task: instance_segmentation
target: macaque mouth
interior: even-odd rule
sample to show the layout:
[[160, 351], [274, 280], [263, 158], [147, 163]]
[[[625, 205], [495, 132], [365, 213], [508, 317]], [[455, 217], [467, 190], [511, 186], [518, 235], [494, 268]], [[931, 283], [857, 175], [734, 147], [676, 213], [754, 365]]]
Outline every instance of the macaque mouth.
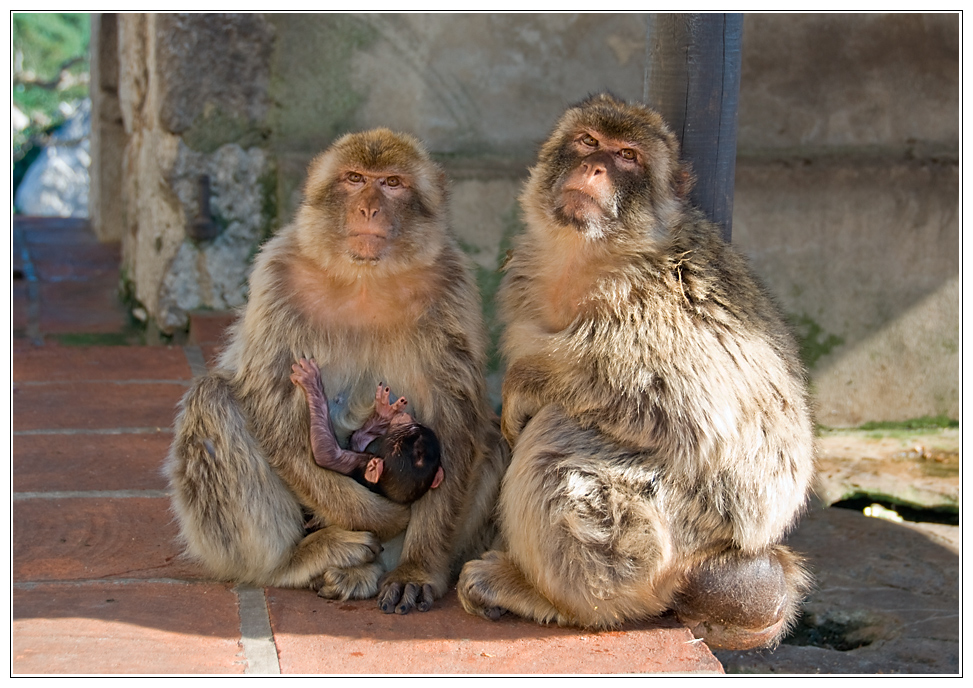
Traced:
[[373, 260], [378, 259], [383, 251], [388, 242], [388, 235], [382, 232], [364, 231], [349, 234], [349, 243], [352, 254], [359, 258]]
[[585, 222], [589, 220], [605, 218], [606, 213], [599, 200], [594, 196], [584, 190], [575, 188], [563, 188], [559, 201], [556, 206], [556, 212], [560, 219], [575, 222]]

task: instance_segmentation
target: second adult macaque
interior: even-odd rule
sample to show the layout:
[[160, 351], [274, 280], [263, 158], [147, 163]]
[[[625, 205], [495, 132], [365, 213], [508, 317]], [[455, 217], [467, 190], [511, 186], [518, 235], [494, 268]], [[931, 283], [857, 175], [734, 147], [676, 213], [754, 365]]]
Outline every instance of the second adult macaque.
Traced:
[[[417, 500], [430, 489], [437, 488], [444, 478], [439, 440], [431, 429], [418, 423], [404, 409], [408, 402], [403, 396], [390, 404], [390, 388], [380, 383], [376, 391], [374, 410], [362, 426], [351, 435], [348, 449], [341, 448], [332, 426], [327, 396], [316, 363], [303, 358], [292, 366], [291, 381], [303, 389], [309, 405], [311, 445], [315, 461], [320, 466], [352, 477], [362, 485], [394, 502], [406, 505]], [[378, 444], [373, 454], [367, 451], [372, 443]]]
[[458, 592], [466, 610], [493, 619], [508, 611], [542, 622], [604, 628], [674, 610], [691, 631], [713, 645], [740, 649], [775, 643], [795, 620], [808, 580], [798, 557], [780, 542], [802, 508], [813, 472], [813, 433], [803, 369], [786, 323], [741, 256], [722, 240], [719, 229], [687, 201], [689, 175], [679, 156], [678, 140], [655, 111], [601, 94], [567, 111], [542, 149], [521, 197], [527, 228], [512, 251], [500, 292], [507, 371], [503, 386], [502, 428], [513, 449], [497, 509], [503, 540], [496, 549], [465, 565]]

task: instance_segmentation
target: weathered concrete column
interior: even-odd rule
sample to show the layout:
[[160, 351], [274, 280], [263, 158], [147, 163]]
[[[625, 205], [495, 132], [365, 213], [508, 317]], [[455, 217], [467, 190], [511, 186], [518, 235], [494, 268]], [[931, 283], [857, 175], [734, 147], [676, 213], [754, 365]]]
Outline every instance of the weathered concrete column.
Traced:
[[725, 240], [730, 241], [732, 219], [743, 18], [742, 14], [718, 14], [656, 14], [649, 19], [647, 32], [648, 58], [646, 69], [646, 103], [661, 113], [680, 138], [683, 158], [691, 164], [697, 179], [691, 198], [711, 219], [722, 227]]
[[92, 227], [99, 240], [106, 242], [122, 240], [124, 227], [120, 190], [124, 152], [127, 141], [118, 96], [119, 73], [118, 64], [118, 30], [117, 15], [112, 13], [91, 13], [90, 67], [91, 128], [90, 135], [91, 164], [89, 168], [89, 211]]

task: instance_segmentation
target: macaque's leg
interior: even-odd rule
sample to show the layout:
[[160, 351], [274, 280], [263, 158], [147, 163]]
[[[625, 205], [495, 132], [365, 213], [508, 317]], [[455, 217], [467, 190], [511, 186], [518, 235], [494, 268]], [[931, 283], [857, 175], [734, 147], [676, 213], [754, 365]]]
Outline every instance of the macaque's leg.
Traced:
[[371, 456], [347, 450], [340, 447], [334, 432], [331, 422], [327, 396], [324, 390], [319, 371], [314, 361], [301, 358], [299, 362], [292, 366], [291, 381], [303, 389], [309, 404], [311, 445], [315, 461], [319, 466], [347, 475], [357, 467], [365, 465]]
[[390, 388], [381, 383], [377, 387], [375, 397], [374, 411], [360, 428], [353, 433], [350, 440], [350, 446], [353, 451], [363, 452], [371, 442], [387, 433], [393, 418], [401, 414], [405, 414], [404, 409], [408, 401], [402, 396], [392, 404], [389, 403], [390, 393]]

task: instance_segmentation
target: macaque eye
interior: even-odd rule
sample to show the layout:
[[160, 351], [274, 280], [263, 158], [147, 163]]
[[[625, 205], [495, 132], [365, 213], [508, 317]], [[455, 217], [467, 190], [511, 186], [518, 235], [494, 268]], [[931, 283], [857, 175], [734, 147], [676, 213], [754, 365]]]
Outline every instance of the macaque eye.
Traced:
[[594, 137], [589, 134], [584, 134], [580, 139], [582, 143], [588, 146], [593, 147], [598, 146], [598, 141]]
[[355, 172], [350, 172], [347, 177], [348, 180], [353, 183], [361, 183], [364, 178], [362, 174]]
[[397, 187], [401, 185], [401, 181], [399, 177], [395, 176], [391, 176], [386, 178], [385, 182], [387, 186], [392, 187]]
[[619, 155], [626, 160], [636, 160], [637, 156], [636, 152], [632, 149], [628, 148], [624, 148], [619, 151]]

